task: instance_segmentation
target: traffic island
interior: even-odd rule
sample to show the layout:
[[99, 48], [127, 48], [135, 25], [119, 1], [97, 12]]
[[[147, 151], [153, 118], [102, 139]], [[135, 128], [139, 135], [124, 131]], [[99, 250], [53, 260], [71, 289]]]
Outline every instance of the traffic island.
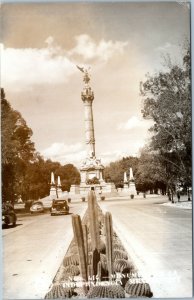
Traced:
[[88, 208], [82, 220], [79, 215], [72, 215], [72, 223], [74, 235], [66, 254], [49, 290], [45, 296], [45, 299], [72, 298], [119, 298], [142, 297], [147, 297], [151, 298], [153, 294], [149, 285], [138, 273], [137, 269], [129, 254], [127, 253], [113, 227], [112, 215], [108, 212], [104, 213], [97, 203], [95, 193], [91, 191], [88, 197]]

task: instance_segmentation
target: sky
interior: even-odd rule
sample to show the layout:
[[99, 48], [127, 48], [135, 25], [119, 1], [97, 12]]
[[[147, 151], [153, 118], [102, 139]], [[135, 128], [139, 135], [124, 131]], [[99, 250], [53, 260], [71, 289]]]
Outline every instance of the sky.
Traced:
[[149, 120], [143, 120], [141, 112], [143, 102], [139, 90], [140, 82], [145, 81], [147, 73], [153, 74], [164, 69], [162, 56], [167, 53], [171, 55], [173, 62], [180, 63], [182, 54], [182, 46], [185, 39], [189, 39], [190, 33], [190, 12], [188, 6], [173, 2], [133, 3], [122, 2], [110, 3], [29, 3], [21, 3], [3, 4], [1, 8], [1, 84], [5, 91], [7, 100], [11, 103], [12, 107], [20, 112], [33, 132], [32, 139], [35, 143], [36, 150], [46, 158], [50, 158], [63, 164], [72, 163], [79, 167], [86, 154], [84, 130], [84, 107], [81, 98], [81, 92], [84, 85], [81, 71], [76, 68], [77, 64], [81, 66], [90, 66], [91, 84], [94, 94], [93, 110], [96, 146], [96, 156], [101, 159], [104, 165], [128, 155], [138, 156], [141, 148], [149, 141], [150, 137], [148, 130], [153, 123]]

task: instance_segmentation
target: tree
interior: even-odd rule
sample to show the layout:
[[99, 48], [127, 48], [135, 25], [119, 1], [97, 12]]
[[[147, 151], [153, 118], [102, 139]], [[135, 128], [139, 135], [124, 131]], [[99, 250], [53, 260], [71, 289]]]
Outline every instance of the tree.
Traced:
[[26, 169], [25, 175], [20, 183], [20, 187], [22, 199], [25, 200], [33, 199], [34, 200], [45, 197], [45, 196], [49, 195], [50, 185], [50, 162], [48, 167], [48, 165], [40, 154], [36, 153], [36, 156], [34, 161], [33, 162], [29, 162]]
[[168, 166], [164, 167], [164, 163], [162, 160], [161, 156], [156, 153], [151, 152], [149, 148], [150, 147], [145, 147], [141, 152], [136, 173], [136, 187], [138, 191], [145, 192], [149, 190], [155, 192], [153, 193], [157, 193], [159, 188], [164, 195], [166, 193], [167, 185], [171, 190], [173, 187], [173, 182], [175, 174], [171, 172], [169, 172]]
[[1, 89], [1, 117], [2, 139], [2, 163], [15, 163], [15, 159], [20, 159], [24, 161], [28, 161], [33, 159], [35, 149], [34, 148], [34, 143], [30, 139], [32, 135], [32, 130], [29, 128], [19, 112], [12, 109], [9, 103], [5, 98], [5, 94], [3, 89]]
[[72, 184], [80, 184], [80, 174], [76, 167], [72, 164], [67, 164], [63, 166], [60, 166], [56, 171], [56, 176], [60, 176], [61, 178], [62, 190], [65, 191], [69, 191]]
[[182, 67], [170, 63], [167, 71], [156, 74], [152, 76], [148, 74], [147, 79], [144, 83], [141, 83], [141, 95], [143, 96], [144, 106], [142, 112], [144, 118], [154, 120], [154, 125], [149, 129], [153, 134], [150, 146], [151, 151], [158, 154], [164, 168], [168, 167], [168, 168], [172, 174], [177, 173], [176, 177], [174, 180], [174, 184], [181, 181], [191, 186], [191, 103], [191, 87], [190, 78], [191, 74], [190, 55], [190, 51], [188, 48], [184, 54]]
[[122, 187], [123, 185], [124, 172], [130, 173], [129, 172], [129, 168], [132, 167], [134, 175], [135, 175], [137, 167], [138, 162], [138, 158], [136, 157], [128, 156], [130, 157], [124, 157], [120, 160], [115, 162], [112, 162], [108, 165], [110, 166], [105, 167], [104, 174], [105, 180], [110, 182], [110, 181], [114, 182], [115, 186], [118, 187]]
[[5, 94], [3, 89], [1, 89], [1, 112], [2, 146], [2, 197], [3, 201], [10, 200], [13, 202], [18, 195], [18, 188], [20, 180], [24, 176], [26, 167], [29, 161], [33, 161], [35, 151], [33, 142], [30, 139], [32, 135], [32, 130], [29, 128], [19, 112], [12, 109], [9, 103], [5, 98]]

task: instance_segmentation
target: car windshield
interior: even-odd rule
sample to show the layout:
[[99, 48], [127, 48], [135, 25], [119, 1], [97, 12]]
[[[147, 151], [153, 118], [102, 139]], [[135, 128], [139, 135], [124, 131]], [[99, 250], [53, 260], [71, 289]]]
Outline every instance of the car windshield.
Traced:
[[52, 207], [56, 208], [57, 207], [65, 207], [66, 205], [66, 201], [55, 201], [54, 203], [53, 201]]

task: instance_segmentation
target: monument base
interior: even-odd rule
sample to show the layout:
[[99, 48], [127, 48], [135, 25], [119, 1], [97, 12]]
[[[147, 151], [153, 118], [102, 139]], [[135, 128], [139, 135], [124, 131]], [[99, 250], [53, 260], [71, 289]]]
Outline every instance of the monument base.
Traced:
[[55, 199], [57, 198], [56, 188], [55, 187], [51, 187], [50, 190], [50, 196], [49, 194], [50, 198]]
[[79, 186], [77, 185], [71, 185], [70, 192], [71, 196], [72, 195], [78, 194], [86, 196], [90, 190], [94, 190], [96, 194], [97, 195], [106, 194], [110, 194], [112, 193], [117, 195], [117, 191], [115, 187], [114, 183], [106, 183], [103, 178], [103, 175], [104, 167], [101, 163], [101, 160], [96, 158], [94, 155], [91, 157], [87, 157], [82, 164], [80, 171], [81, 182]]
[[57, 194], [58, 198], [62, 197], [63, 195], [62, 189], [60, 188], [57, 189]]
[[137, 195], [137, 193], [136, 189], [135, 184], [134, 182], [130, 182], [129, 187], [129, 194], [132, 195]]
[[70, 194], [76, 195], [75, 194], [85, 195], [85, 196], [87, 195], [89, 191], [94, 190], [97, 196], [98, 195], [110, 193], [117, 193], [117, 191], [115, 187], [114, 183], [106, 183], [105, 181], [101, 181], [100, 184], [90, 184], [82, 183], [78, 186], [79, 185], [72, 185], [70, 189]]

